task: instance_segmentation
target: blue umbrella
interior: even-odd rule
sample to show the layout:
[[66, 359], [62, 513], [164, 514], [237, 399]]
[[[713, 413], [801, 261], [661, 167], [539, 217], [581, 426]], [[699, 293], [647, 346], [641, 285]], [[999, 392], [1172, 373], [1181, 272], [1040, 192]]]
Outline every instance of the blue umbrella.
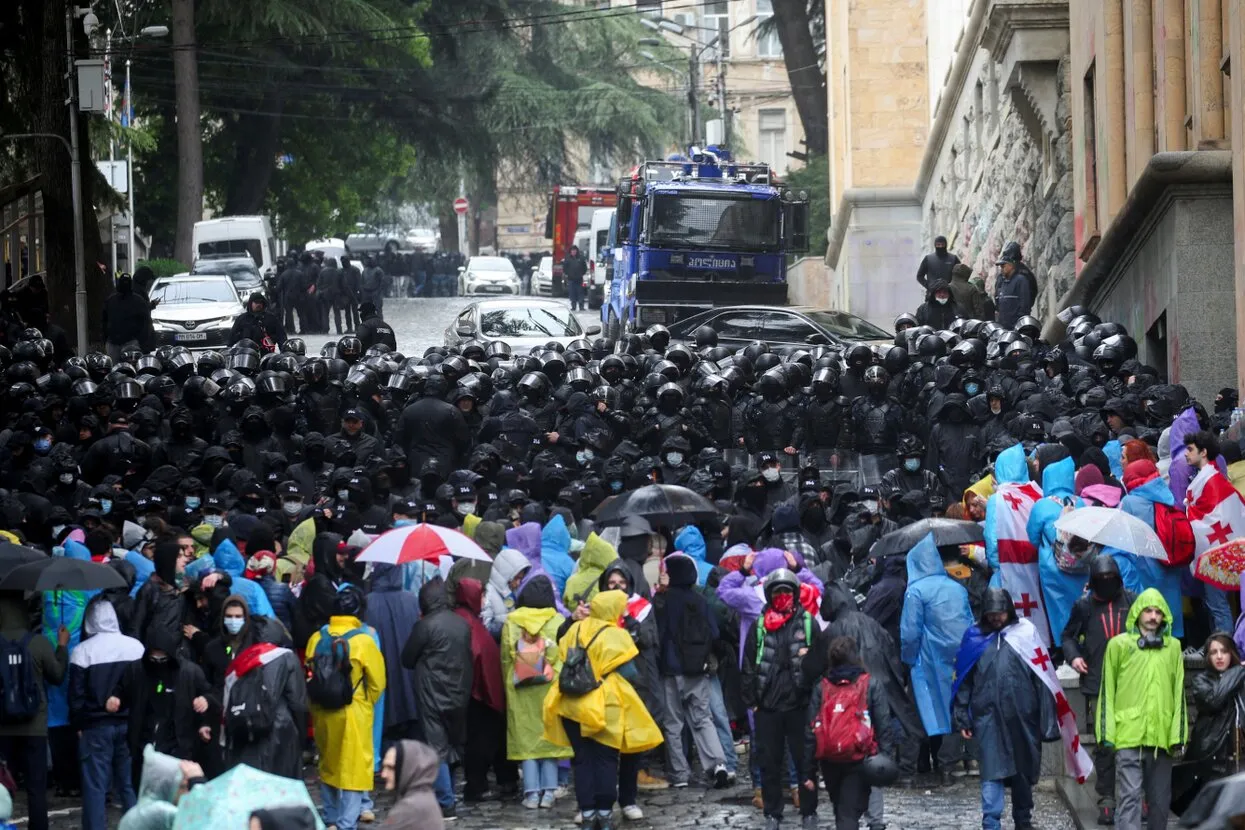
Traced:
[[251, 814], [256, 810], [303, 806], [310, 807], [315, 817], [316, 827], [321, 830], [325, 827], [303, 781], [275, 775], [241, 764], [213, 780], [194, 788], [179, 800], [173, 830], [242, 830], [248, 827]]

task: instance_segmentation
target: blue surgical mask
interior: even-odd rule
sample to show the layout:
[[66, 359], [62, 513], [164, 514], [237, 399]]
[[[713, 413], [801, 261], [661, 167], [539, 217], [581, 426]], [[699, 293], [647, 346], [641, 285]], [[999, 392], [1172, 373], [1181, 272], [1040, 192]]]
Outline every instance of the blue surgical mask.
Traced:
[[283, 501], [283, 509], [286, 514], [290, 516], [296, 516], [302, 511], [304, 503], [300, 500]]
[[38, 438], [33, 443], [33, 448], [35, 453], [39, 455], [46, 455], [50, 450], [52, 446], [52, 441], [50, 437]]
[[594, 453], [590, 450], [581, 450], [576, 453], [576, 459], [581, 465], [591, 462], [594, 458]]
[[616, 493], [621, 492], [623, 488], [624, 482], [620, 480], [612, 480], [609, 484], [611, 490]]
[[915, 472], [919, 470], [921, 465], [921, 460], [918, 458], [906, 458], [903, 463], [906, 471], [911, 472]]
[[402, 527], [411, 526], [418, 523], [415, 519], [404, 518], [393, 521], [393, 527], [397, 528]]
[[217, 528], [221, 527], [223, 524], [223, 515], [217, 514], [204, 515], [204, 522], [210, 526]]
[[52, 549], [52, 555], [55, 557], [63, 557], [66, 553], [66, 548], [62, 545], [55, 545]]
[[73, 472], [69, 472], [59, 474], [59, 481], [63, 484], [72, 484], [75, 480], [75, 476]]
[[966, 383], [964, 388], [965, 394], [971, 397], [977, 395], [980, 390], [978, 383]]
[[229, 634], [234, 635], [238, 634], [241, 630], [245, 622], [244, 617], [224, 617], [223, 622], [224, 628]]
[[669, 466], [675, 467], [681, 465], [684, 459], [682, 452], [671, 452], [666, 454], [666, 460]]
[[100, 509], [102, 514], [107, 515], [111, 512], [113, 504], [112, 500], [104, 499], [100, 499]]
[[197, 510], [201, 505], [201, 498], [197, 496], [187, 496], [184, 500], [185, 507], [190, 510]]

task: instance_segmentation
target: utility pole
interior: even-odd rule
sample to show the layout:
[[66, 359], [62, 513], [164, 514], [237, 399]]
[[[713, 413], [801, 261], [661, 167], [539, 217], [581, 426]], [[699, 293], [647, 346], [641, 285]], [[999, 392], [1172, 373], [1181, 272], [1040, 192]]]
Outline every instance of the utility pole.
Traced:
[[71, 167], [71, 191], [74, 229], [75, 283], [75, 299], [77, 348], [80, 353], [85, 353], [88, 345], [87, 322], [87, 289], [84, 252], [81, 165], [79, 147], [77, 77], [74, 57], [73, 26], [75, 15], [75, 6], [71, 2], [66, 5], [65, 25], [67, 69], [69, 122]]
[[[133, 166], [132, 139], [127, 138], [127, 187], [128, 241], [126, 261], [127, 265], [127, 271], [132, 274], [136, 265], [134, 201]], [[124, 102], [124, 119], [128, 128], [133, 129], [133, 109], [131, 99], [130, 76], [131, 61], [127, 57]]]
[[197, 66], [195, 27], [195, 0], [173, 0], [171, 13], [178, 166], [177, 228], [175, 238], [175, 257], [188, 265], [192, 263], [195, 255], [193, 248], [193, 230], [195, 224], [203, 218], [203, 172], [200, 93]]
[[726, 83], [726, 64], [723, 57], [723, 50], [718, 48], [716, 61], [717, 67], [717, 90], [719, 116], [722, 121], [722, 138], [723, 146], [729, 149], [731, 138], [731, 114], [727, 108]]
[[691, 124], [691, 144], [699, 146], [700, 142], [699, 138], [700, 124], [698, 93], [699, 63], [697, 50], [692, 48], [689, 55], [689, 89], [688, 93]]
[[[105, 80], [106, 84], [105, 115], [109, 123], [109, 186], [115, 186], [115, 142], [112, 136], [114, 99], [114, 87], [112, 77], [113, 66], [111, 44], [111, 27], [106, 31], [105, 68]], [[110, 274], [115, 278], [118, 265], [117, 225], [115, 208], [110, 207], [109, 216], [110, 260], [111, 270]]]

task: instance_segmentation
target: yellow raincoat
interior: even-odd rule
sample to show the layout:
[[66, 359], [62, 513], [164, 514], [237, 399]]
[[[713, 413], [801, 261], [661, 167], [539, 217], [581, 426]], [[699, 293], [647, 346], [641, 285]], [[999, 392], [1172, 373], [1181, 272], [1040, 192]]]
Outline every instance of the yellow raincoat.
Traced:
[[628, 597], [623, 591], [607, 591], [596, 594], [591, 603], [591, 616], [571, 626], [559, 643], [563, 662], [570, 648], [578, 642], [586, 646], [598, 632], [604, 630], [588, 648], [590, 662], [600, 685], [583, 697], [564, 697], [555, 681], [544, 702], [544, 739], [561, 746], [571, 746], [561, 720], [565, 717], [579, 723], [583, 737], [628, 754], [642, 752], [659, 746], [663, 740], [659, 729], [632, 685], [615, 670], [638, 656], [638, 650], [628, 632], [616, 624], [625, 611]]
[[[355, 688], [352, 702], [340, 710], [326, 710], [319, 708], [314, 702], [310, 703], [314, 734], [320, 755], [319, 770], [321, 781], [334, 788], [353, 791], [368, 791], [373, 789], [374, 749], [373, 741], [374, 707], [386, 687], [385, 662], [378, 646], [371, 636], [365, 633], [350, 638], [351, 678]], [[338, 636], [365, 626], [356, 616], [330, 616], [328, 630], [331, 635]], [[307, 641], [306, 662], [310, 667], [322, 631], [316, 630]]]
[[316, 530], [314, 519], [307, 519], [297, 525], [291, 533], [286, 547], [277, 562], [275, 579], [295, 584], [303, 580], [303, 572], [311, 559]]
[[597, 584], [605, 569], [619, 558], [616, 549], [594, 532], [588, 537], [580, 554], [576, 570], [567, 581], [563, 597], [567, 610], [574, 612], [578, 599], [581, 595], [586, 603], [597, 593]]
[[962, 502], [966, 511], [968, 510], [969, 496], [970, 491], [980, 497], [983, 501], [987, 501], [995, 491], [995, 481], [992, 473], [969, 486], [964, 492]]
[[[502, 629], [500, 647], [502, 663], [502, 682], [505, 690], [507, 735], [506, 746], [508, 760], [519, 760], [573, 757], [569, 747], [554, 745], [543, 737], [543, 706], [550, 689], [556, 687], [556, 676], [561, 668], [561, 655], [556, 640], [557, 631], [565, 619], [553, 608], [518, 607], [509, 613]], [[547, 644], [545, 649], [546, 659], [553, 669], [555, 679], [553, 683], [516, 687], [513, 682], [516, 645], [522, 631], [526, 631], [530, 637], [543, 636]]]

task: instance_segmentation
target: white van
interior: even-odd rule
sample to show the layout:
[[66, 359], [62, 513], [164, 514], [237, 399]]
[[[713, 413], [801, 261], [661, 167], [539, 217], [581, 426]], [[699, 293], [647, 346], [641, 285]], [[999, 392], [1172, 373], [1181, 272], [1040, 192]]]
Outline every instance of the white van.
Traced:
[[258, 216], [231, 216], [200, 221], [195, 224], [193, 232], [194, 260], [226, 256], [249, 254], [264, 276], [275, 273], [278, 243], [273, 234], [269, 217]]
[[608, 252], [608, 239], [612, 222], [616, 214], [616, 208], [604, 208], [595, 210], [592, 215], [587, 248], [584, 252], [588, 259], [591, 284], [588, 294], [588, 303], [590, 308], [599, 308], [603, 302], [605, 287], [608, 282], [605, 257]]

